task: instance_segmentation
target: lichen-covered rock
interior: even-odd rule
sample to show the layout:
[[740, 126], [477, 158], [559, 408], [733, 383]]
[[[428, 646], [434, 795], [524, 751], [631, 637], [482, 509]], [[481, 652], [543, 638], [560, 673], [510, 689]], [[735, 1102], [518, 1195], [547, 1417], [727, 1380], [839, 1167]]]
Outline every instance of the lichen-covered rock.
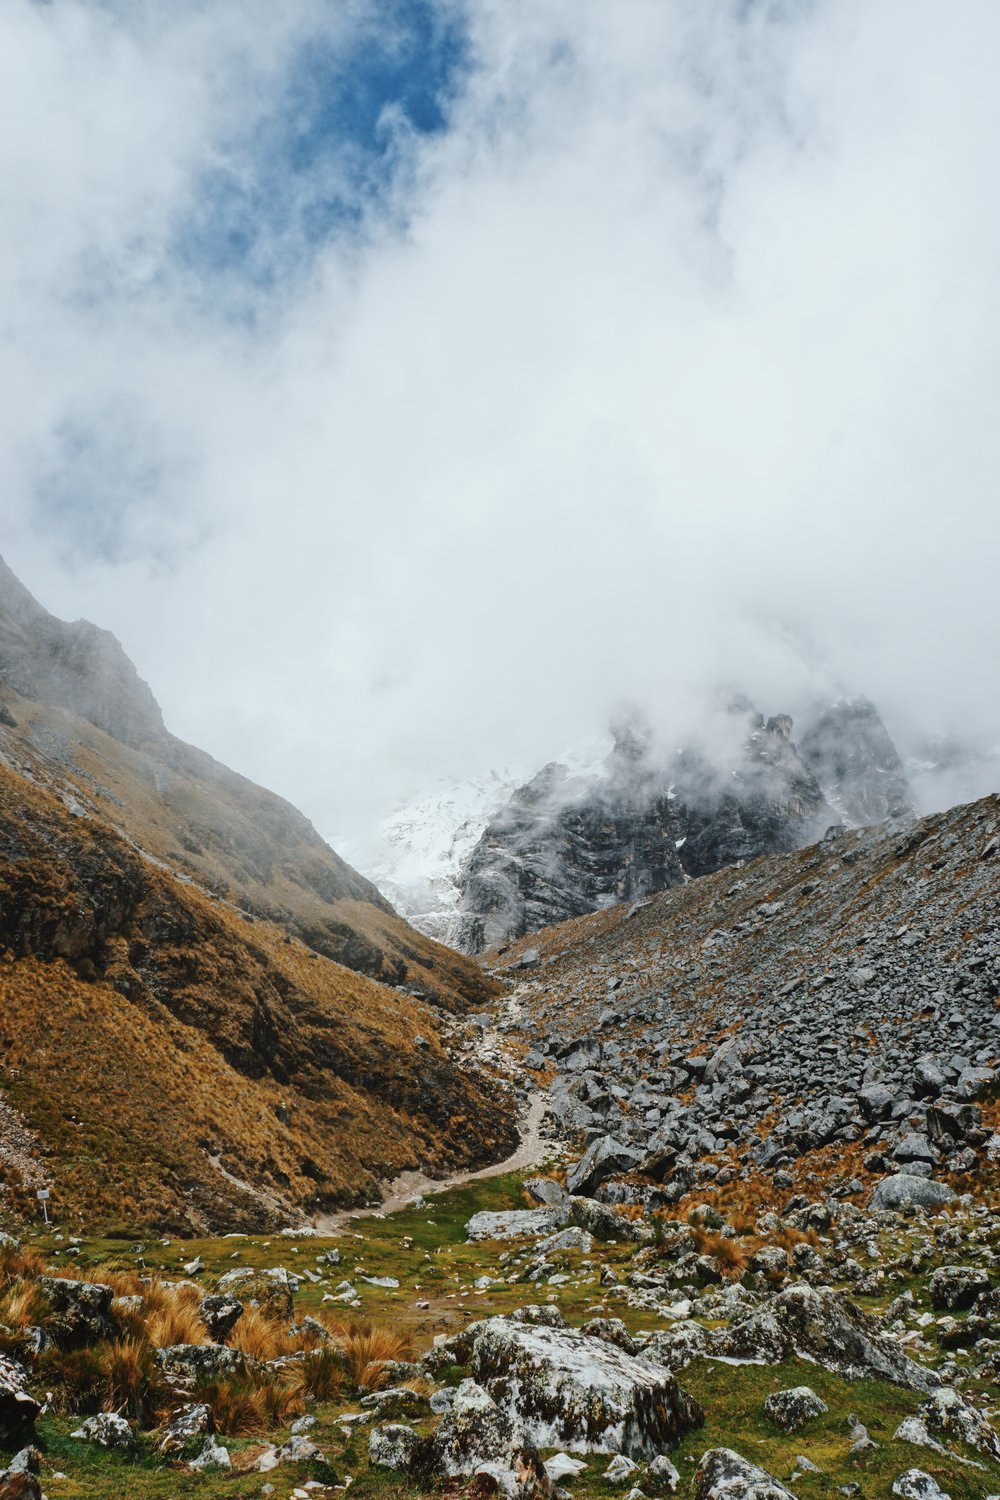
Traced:
[[38, 1449], [33, 1446], [28, 1446], [18, 1452], [4, 1471], [0, 1472], [0, 1500], [44, 1500], [39, 1479], [41, 1464], [41, 1455]]
[[260, 1269], [245, 1267], [231, 1270], [220, 1277], [217, 1284], [217, 1292], [237, 1295], [244, 1305], [257, 1306], [279, 1321], [291, 1322], [294, 1316], [294, 1294], [299, 1282], [283, 1267]]
[[159, 1448], [160, 1453], [184, 1452], [196, 1440], [214, 1432], [214, 1421], [210, 1407], [204, 1404], [191, 1404], [180, 1408], [171, 1418], [165, 1430]]
[[534, 1442], [506, 1403], [502, 1408], [481, 1386], [467, 1379], [458, 1388], [451, 1408], [432, 1435], [415, 1454], [412, 1466], [418, 1477], [429, 1476], [453, 1478], [484, 1474], [492, 1478], [507, 1500], [542, 1500], [551, 1493], [551, 1485]]
[[950, 1496], [943, 1492], [930, 1474], [913, 1467], [897, 1477], [892, 1486], [892, 1493], [907, 1500], [950, 1500]]
[[413, 1428], [402, 1423], [387, 1423], [373, 1428], [369, 1436], [369, 1460], [373, 1466], [405, 1473], [409, 1469], [420, 1440]]
[[938, 1377], [903, 1354], [895, 1340], [888, 1336], [877, 1319], [865, 1313], [839, 1293], [798, 1282], [775, 1295], [731, 1327], [715, 1335], [708, 1356], [773, 1365], [793, 1356], [809, 1359], [850, 1379], [866, 1377], [880, 1379], [909, 1389], [928, 1392], [941, 1385]]
[[241, 1351], [222, 1345], [211, 1344], [199, 1345], [181, 1344], [158, 1349], [155, 1356], [157, 1364], [168, 1380], [180, 1385], [193, 1384], [197, 1381], [243, 1373], [247, 1367], [247, 1358]]
[[190, 1463], [189, 1467], [196, 1472], [202, 1472], [231, 1469], [232, 1464], [229, 1452], [214, 1436], [210, 1435], [205, 1438], [200, 1452]]
[[704, 1453], [695, 1476], [694, 1500], [795, 1500], [793, 1493], [766, 1471], [748, 1461], [731, 1449], [719, 1448]]
[[114, 1294], [110, 1285], [46, 1276], [39, 1278], [38, 1285], [45, 1295], [53, 1313], [46, 1321], [47, 1332], [62, 1346], [68, 1348], [115, 1337], [117, 1330], [111, 1315], [111, 1306]]
[[595, 1317], [582, 1326], [581, 1331], [589, 1337], [601, 1339], [616, 1346], [629, 1355], [637, 1355], [640, 1351], [640, 1346], [628, 1331], [627, 1327], [621, 1319], [601, 1317]]
[[537, 1236], [550, 1235], [567, 1222], [568, 1210], [563, 1207], [490, 1212], [485, 1211], [475, 1214], [465, 1225], [468, 1240], [505, 1240], [525, 1236]]
[[690, 1320], [681, 1320], [668, 1329], [658, 1330], [642, 1346], [641, 1353], [643, 1357], [668, 1369], [676, 1375], [688, 1367], [693, 1360], [705, 1354], [709, 1350], [710, 1334], [703, 1325]]
[[629, 1220], [610, 1206], [591, 1198], [574, 1196], [569, 1203], [569, 1223], [578, 1226], [601, 1242], [628, 1240], [639, 1241], [649, 1236], [649, 1231], [642, 1223]]
[[87, 1418], [71, 1435], [74, 1438], [93, 1443], [106, 1449], [131, 1450], [135, 1445], [135, 1435], [129, 1422], [117, 1413], [102, 1412]]
[[631, 1457], [650, 1457], [670, 1448], [704, 1420], [699, 1403], [679, 1388], [671, 1372], [645, 1358], [633, 1357], [614, 1345], [576, 1330], [527, 1325], [499, 1316], [474, 1325], [470, 1369], [474, 1379], [518, 1419], [538, 1446], [625, 1454]]
[[380, 1421], [389, 1422], [405, 1419], [419, 1419], [427, 1415], [430, 1409], [427, 1397], [407, 1387], [394, 1387], [369, 1394], [363, 1397], [360, 1403], [363, 1409], [374, 1410]]
[[980, 1267], [954, 1265], [939, 1267], [932, 1275], [929, 1287], [932, 1304], [936, 1309], [959, 1310], [969, 1308], [981, 1294], [990, 1290], [991, 1286], [989, 1275]]
[[869, 1206], [872, 1212], [903, 1208], [909, 1205], [931, 1210], [940, 1208], [954, 1200], [956, 1195], [946, 1184], [930, 1179], [902, 1172], [887, 1177], [878, 1183], [871, 1197]]
[[25, 1389], [26, 1376], [21, 1367], [13, 1361], [0, 1355], [0, 1446], [14, 1451], [33, 1439], [36, 1419], [40, 1411], [40, 1405]]
[[244, 1312], [244, 1304], [236, 1296], [225, 1293], [219, 1293], [205, 1297], [200, 1304], [200, 1314], [212, 1340], [218, 1342], [224, 1342], [230, 1332]]
[[931, 1434], [950, 1441], [965, 1443], [1000, 1463], [1000, 1438], [985, 1416], [952, 1388], [942, 1387], [932, 1392], [920, 1406], [917, 1414]]
[[789, 1433], [797, 1431], [805, 1422], [827, 1412], [829, 1407], [809, 1386], [799, 1386], [772, 1393], [764, 1401], [764, 1414], [784, 1431]]

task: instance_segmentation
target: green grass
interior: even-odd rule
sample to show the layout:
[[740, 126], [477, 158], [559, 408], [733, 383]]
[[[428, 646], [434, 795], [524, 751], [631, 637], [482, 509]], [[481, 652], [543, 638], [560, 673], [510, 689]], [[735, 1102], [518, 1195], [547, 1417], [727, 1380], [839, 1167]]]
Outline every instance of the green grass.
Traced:
[[[184, 1241], [88, 1239], [73, 1257], [51, 1232], [32, 1241], [69, 1271], [87, 1275], [104, 1262], [159, 1271], [167, 1277], [180, 1277], [184, 1263], [201, 1257], [200, 1282], [210, 1291], [220, 1275], [236, 1266], [306, 1268], [323, 1277], [317, 1285], [303, 1277], [296, 1301], [297, 1315], [337, 1308], [321, 1299], [343, 1279], [354, 1282], [362, 1308], [343, 1313], [389, 1323], [408, 1331], [418, 1356], [439, 1333], [451, 1333], [471, 1320], [554, 1298], [570, 1324], [579, 1324], [602, 1302], [634, 1332], [664, 1325], [656, 1312], [625, 1307], [598, 1284], [602, 1264], [627, 1273], [637, 1248], [631, 1244], [595, 1245], [590, 1257], [571, 1251], [551, 1259], [571, 1279], [565, 1284], [500, 1283], [479, 1294], [472, 1285], [478, 1275], [504, 1275], [499, 1257], [510, 1254], [507, 1272], [517, 1272], [531, 1256], [530, 1245], [465, 1243], [465, 1223], [475, 1212], [523, 1207], [521, 1173], [475, 1182], [387, 1218], [357, 1218], [331, 1239], [270, 1237]], [[916, 1411], [921, 1396], [882, 1383], [847, 1381], [812, 1364], [795, 1361], [773, 1367], [733, 1366], [699, 1359], [678, 1378], [706, 1409], [706, 1425], [686, 1438], [673, 1457], [682, 1477], [678, 1500], [690, 1500], [697, 1463], [709, 1447], [730, 1446], [786, 1483], [801, 1453], [822, 1472], [798, 1476], [792, 1487], [801, 1500], [834, 1499], [842, 1485], [859, 1485], [866, 1500], [888, 1500], [894, 1478], [916, 1466], [932, 1474], [952, 1500], [975, 1500], [1000, 1491], [1000, 1467], [977, 1468], [890, 1439], [903, 1417]], [[93, 1449], [69, 1437], [75, 1418], [45, 1418], [39, 1429], [45, 1452], [44, 1478], [49, 1494], [72, 1500], [171, 1500], [257, 1497], [269, 1482], [280, 1497], [320, 1471], [286, 1467], [268, 1473], [194, 1475], [156, 1455], [154, 1437], [144, 1437], [138, 1457], [123, 1457]], [[360, 1500], [414, 1500], [421, 1492], [402, 1477], [368, 1469], [368, 1427], [346, 1431], [335, 1422], [338, 1412], [358, 1409], [347, 1397], [336, 1405], [310, 1407], [319, 1424], [310, 1434], [328, 1456], [338, 1479], [353, 1475], [350, 1493]], [[788, 1436], [763, 1416], [763, 1399], [774, 1390], [807, 1383], [826, 1401], [831, 1411]], [[976, 1256], [954, 1250], [938, 1252], [920, 1271], [886, 1278], [876, 1297], [857, 1297], [860, 1304], [880, 1313], [903, 1290], [913, 1291], [916, 1312], [930, 1310], [928, 1283], [934, 1264]], [[580, 1500], [594, 1500], [623, 1492], [602, 1480], [608, 1456], [590, 1455], [586, 1472], [566, 1486]], [[865, 1424], [877, 1446], [859, 1455], [851, 1455], [848, 1412]], [[883, 1249], [888, 1260], [912, 1252], [927, 1233], [918, 1226]], [[248, 1439], [224, 1440], [235, 1460], [261, 1445]], [[361, 1275], [397, 1277], [401, 1286], [391, 1290], [368, 1286]], [[639, 1485], [650, 1498], [666, 1493], [658, 1482], [642, 1474]], [[327, 1267], [316, 1260], [334, 1245], [341, 1251], [341, 1264]], [[445, 1373], [452, 1382], [462, 1377], [457, 1366]], [[268, 1436], [277, 1443], [289, 1435], [284, 1429]], [[67, 1480], [50, 1481], [56, 1469], [68, 1474]]]

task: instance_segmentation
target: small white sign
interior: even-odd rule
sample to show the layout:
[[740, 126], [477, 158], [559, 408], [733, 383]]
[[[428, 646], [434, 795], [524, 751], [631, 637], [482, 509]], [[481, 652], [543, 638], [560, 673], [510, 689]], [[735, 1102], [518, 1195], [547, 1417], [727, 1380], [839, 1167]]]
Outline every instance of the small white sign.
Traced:
[[46, 1188], [37, 1190], [36, 1196], [39, 1201], [45, 1201], [50, 1199], [50, 1190]]

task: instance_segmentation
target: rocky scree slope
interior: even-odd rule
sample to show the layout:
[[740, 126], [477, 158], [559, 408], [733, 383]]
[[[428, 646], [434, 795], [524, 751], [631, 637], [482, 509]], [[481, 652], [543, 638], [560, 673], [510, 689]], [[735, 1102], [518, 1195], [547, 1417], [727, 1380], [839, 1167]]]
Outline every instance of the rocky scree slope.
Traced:
[[792, 850], [817, 840], [828, 826], [880, 822], [912, 815], [901, 761], [874, 707], [865, 700], [846, 700], [814, 713], [797, 750], [790, 716], [763, 717], [745, 698], [731, 702], [714, 749], [692, 747], [664, 757], [648, 733], [631, 725], [616, 730], [614, 748], [597, 774], [573, 777], [560, 764], [549, 765], [516, 793], [490, 821], [461, 871], [459, 911], [448, 928], [449, 939], [464, 952], [481, 952], [553, 923], [678, 885], [689, 879], [769, 853]]
[[[786, 1189], [828, 1171], [861, 1182], [899, 1174], [963, 1181], [1000, 1159], [995, 1073], [1000, 1047], [1000, 799], [993, 797], [896, 829], [839, 830], [817, 845], [702, 878], [627, 908], [619, 907], [546, 930], [511, 947], [495, 965], [514, 987], [503, 1026], [526, 1049], [525, 1070], [548, 1082], [549, 1112], [563, 1131], [589, 1148], [574, 1180], [581, 1191], [674, 1202], [696, 1186], [756, 1173]], [[608, 1181], [625, 1173], [632, 1185]]]
[[515, 1102], [448, 1040], [470, 1006], [486, 1001], [496, 988], [475, 965], [409, 929], [369, 884], [335, 857], [296, 810], [165, 734], [152, 699], [111, 637], [88, 626], [63, 626], [41, 611], [8, 574], [0, 575], [0, 1173], [8, 1206], [25, 1212], [35, 1187], [51, 1184], [61, 1211], [91, 1222], [161, 1226], [178, 1232], [279, 1224], [342, 1203], [378, 1198], [377, 1180], [415, 1167], [442, 1171], [503, 1157], [516, 1143]]

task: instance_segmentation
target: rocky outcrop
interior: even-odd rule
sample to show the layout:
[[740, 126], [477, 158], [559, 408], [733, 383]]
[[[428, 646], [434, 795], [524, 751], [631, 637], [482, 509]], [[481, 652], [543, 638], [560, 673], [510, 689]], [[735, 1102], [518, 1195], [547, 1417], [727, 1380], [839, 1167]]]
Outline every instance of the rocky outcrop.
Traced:
[[616, 730], [614, 747], [599, 773], [574, 777], [561, 765], [551, 764], [518, 790], [488, 824], [459, 876], [462, 901], [448, 935], [463, 951], [478, 952], [546, 926], [614, 904], [634, 901], [698, 876], [769, 853], [793, 850], [819, 838], [830, 824], [880, 822], [912, 813], [899, 757], [874, 707], [862, 699], [819, 710], [803, 736], [808, 756], [793, 741], [793, 720], [783, 713], [766, 719], [744, 698], [731, 701], [713, 740], [665, 756], [648, 732], [631, 723]]
[[816, 712], [799, 741], [799, 752], [829, 802], [848, 823], [860, 827], [916, 814], [902, 760], [874, 705], [866, 699], [841, 700]]
[[460, 1336], [457, 1352], [465, 1355], [474, 1381], [508, 1411], [536, 1445], [578, 1451], [621, 1453], [631, 1457], [651, 1457], [670, 1448], [703, 1421], [703, 1413], [694, 1399], [681, 1390], [670, 1371], [650, 1360], [632, 1356], [610, 1341], [576, 1330], [498, 1317], [473, 1325]]
[[938, 1377], [906, 1356], [876, 1320], [836, 1292], [816, 1289], [806, 1284], [796, 1284], [779, 1293], [719, 1335], [710, 1353], [715, 1357], [773, 1364], [794, 1357], [809, 1359], [850, 1379], [869, 1378], [882, 1380], [914, 1390], [931, 1391], [940, 1384]]

